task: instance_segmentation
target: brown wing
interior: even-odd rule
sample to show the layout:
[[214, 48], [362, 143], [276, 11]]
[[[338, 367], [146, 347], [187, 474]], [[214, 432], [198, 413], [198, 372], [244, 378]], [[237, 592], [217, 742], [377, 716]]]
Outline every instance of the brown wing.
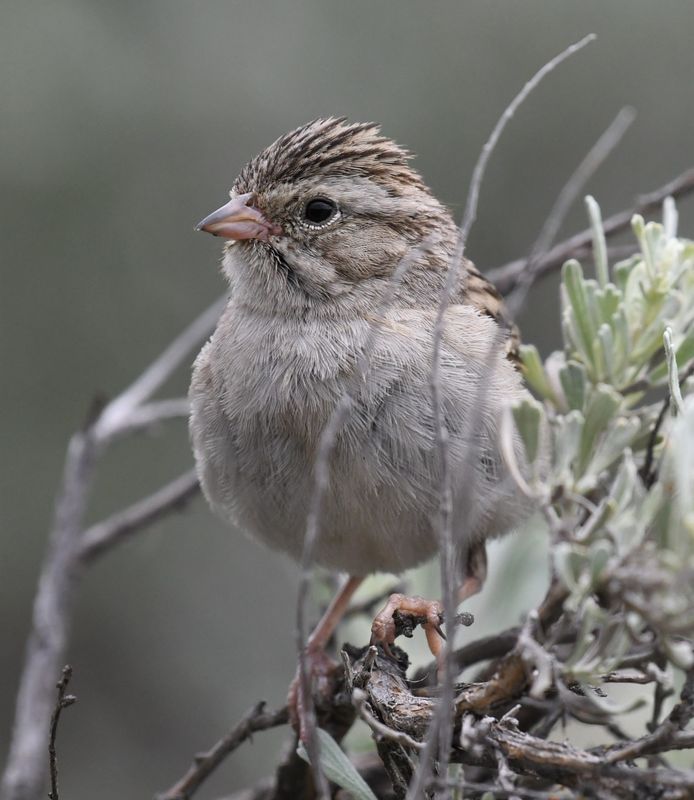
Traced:
[[493, 318], [501, 328], [507, 332], [506, 346], [507, 358], [515, 364], [520, 365], [519, 347], [520, 343], [520, 332], [517, 326], [508, 317], [502, 297], [494, 285], [483, 276], [469, 260], [466, 264], [467, 272], [463, 302], [471, 305], [483, 313]]

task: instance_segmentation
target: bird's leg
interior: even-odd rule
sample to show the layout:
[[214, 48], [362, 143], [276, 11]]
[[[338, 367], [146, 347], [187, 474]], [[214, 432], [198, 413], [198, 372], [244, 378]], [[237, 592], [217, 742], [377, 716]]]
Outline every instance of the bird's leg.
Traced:
[[458, 603], [463, 602], [481, 591], [487, 576], [487, 556], [485, 543], [481, 543], [470, 548], [467, 558], [464, 580], [458, 591], [457, 595]]
[[[443, 620], [443, 607], [440, 602], [427, 600], [418, 596], [411, 597], [400, 594], [392, 594], [384, 607], [376, 616], [372, 624], [371, 644], [381, 644], [386, 654], [391, 655], [390, 647], [396, 639], [396, 623], [394, 617], [396, 612], [414, 617], [423, 627], [429, 648], [436, 659], [440, 662], [445, 636], [441, 628]], [[481, 591], [487, 574], [487, 561], [485, 544], [481, 543], [470, 548], [467, 556], [464, 579], [457, 593], [458, 604]]]
[[[309, 637], [303, 655], [312, 687], [324, 694], [329, 692], [332, 675], [337, 665], [324, 650], [348, 607], [351, 597], [362, 582], [363, 577], [347, 577]], [[300, 739], [305, 742], [308, 730], [306, 714], [306, 704], [303, 694], [300, 672], [298, 671], [290, 686], [288, 696], [288, 704], [292, 724], [299, 732]]]

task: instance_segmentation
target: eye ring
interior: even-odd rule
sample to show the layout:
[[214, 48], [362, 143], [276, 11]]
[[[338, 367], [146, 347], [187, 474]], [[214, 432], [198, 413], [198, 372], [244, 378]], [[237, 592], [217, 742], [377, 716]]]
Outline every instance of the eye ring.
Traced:
[[339, 215], [339, 209], [336, 203], [331, 199], [324, 197], [313, 197], [304, 205], [302, 222], [307, 226], [313, 228], [320, 228], [335, 220]]

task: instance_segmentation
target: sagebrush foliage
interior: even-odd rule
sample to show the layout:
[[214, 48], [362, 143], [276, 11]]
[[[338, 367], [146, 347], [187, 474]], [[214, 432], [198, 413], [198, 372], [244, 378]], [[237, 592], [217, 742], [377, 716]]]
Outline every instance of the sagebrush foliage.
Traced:
[[[561, 647], [561, 630], [536, 665], [536, 680], [555, 682], [558, 686], [598, 684], [636, 644], [651, 648], [671, 666], [687, 669], [694, 660], [691, 639], [694, 629], [694, 380], [690, 377], [694, 370], [694, 242], [676, 236], [677, 214], [673, 201], [665, 202], [663, 224], [634, 217], [631, 224], [639, 247], [632, 256], [609, 267], [599, 209], [593, 198], [586, 198], [593, 228], [596, 278], [587, 277], [578, 261], [568, 261], [563, 267], [561, 293], [564, 349], [542, 361], [535, 347], [527, 345], [521, 350], [527, 381], [541, 401], [526, 400], [511, 410], [533, 470], [529, 479], [511, 464], [525, 491], [538, 499], [551, 528], [553, 569], [569, 591], [565, 617], [581, 631], [574, 647]], [[597, 693], [588, 692], [595, 711], [613, 711]]]

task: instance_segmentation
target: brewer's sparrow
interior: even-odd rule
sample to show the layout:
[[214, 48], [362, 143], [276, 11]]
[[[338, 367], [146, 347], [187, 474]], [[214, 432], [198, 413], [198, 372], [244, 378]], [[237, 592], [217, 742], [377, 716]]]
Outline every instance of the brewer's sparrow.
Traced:
[[[214, 333], [196, 360], [191, 387], [191, 436], [202, 487], [213, 510], [255, 538], [298, 559], [302, 551], [319, 437], [345, 388], [352, 387], [354, 406], [334, 441], [315, 554], [316, 563], [350, 575], [308, 643], [311, 653], [322, 649], [363, 576], [376, 571], [399, 572], [432, 556], [439, 547], [435, 521], [439, 506], [441, 479], [431, 400], [432, 333], [449, 263], [456, 247], [457, 230], [449, 211], [436, 199], [409, 162], [409, 154], [370, 124], [351, 124], [342, 119], [318, 119], [279, 138], [244, 167], [233, 186], [228, 203], [201, 221], [198, 228], [226, 239], [222, 268], [231, 286], [230, 299]], [[461, 600], [480, 588], [485, 572], [484, 540], [507, 532], [524, 508], [500, 458], [498, 428], [504, 405], [525, 392], [513, 358], [514, 334], [505, 322], [500, 296], [467, 259], [446, 320], [441, 352], [441, 389], [452, 481], [454, 538], [461, 575]], [[397, 609], [423, 616], [430, 647], [439, 651], [440, 604], [396, 595], [373, 622], [373, 640], [388, 646], [395, 636], [393, 612]], [[414, 262], [399, 283], [393, 303], [383, 312], [381, 301], [397, 265], [414, 247]], [[367, 373], [355, 377], [359, 356], [379, 317]], [[431, 245], [415, 250], [426, 239]]]

